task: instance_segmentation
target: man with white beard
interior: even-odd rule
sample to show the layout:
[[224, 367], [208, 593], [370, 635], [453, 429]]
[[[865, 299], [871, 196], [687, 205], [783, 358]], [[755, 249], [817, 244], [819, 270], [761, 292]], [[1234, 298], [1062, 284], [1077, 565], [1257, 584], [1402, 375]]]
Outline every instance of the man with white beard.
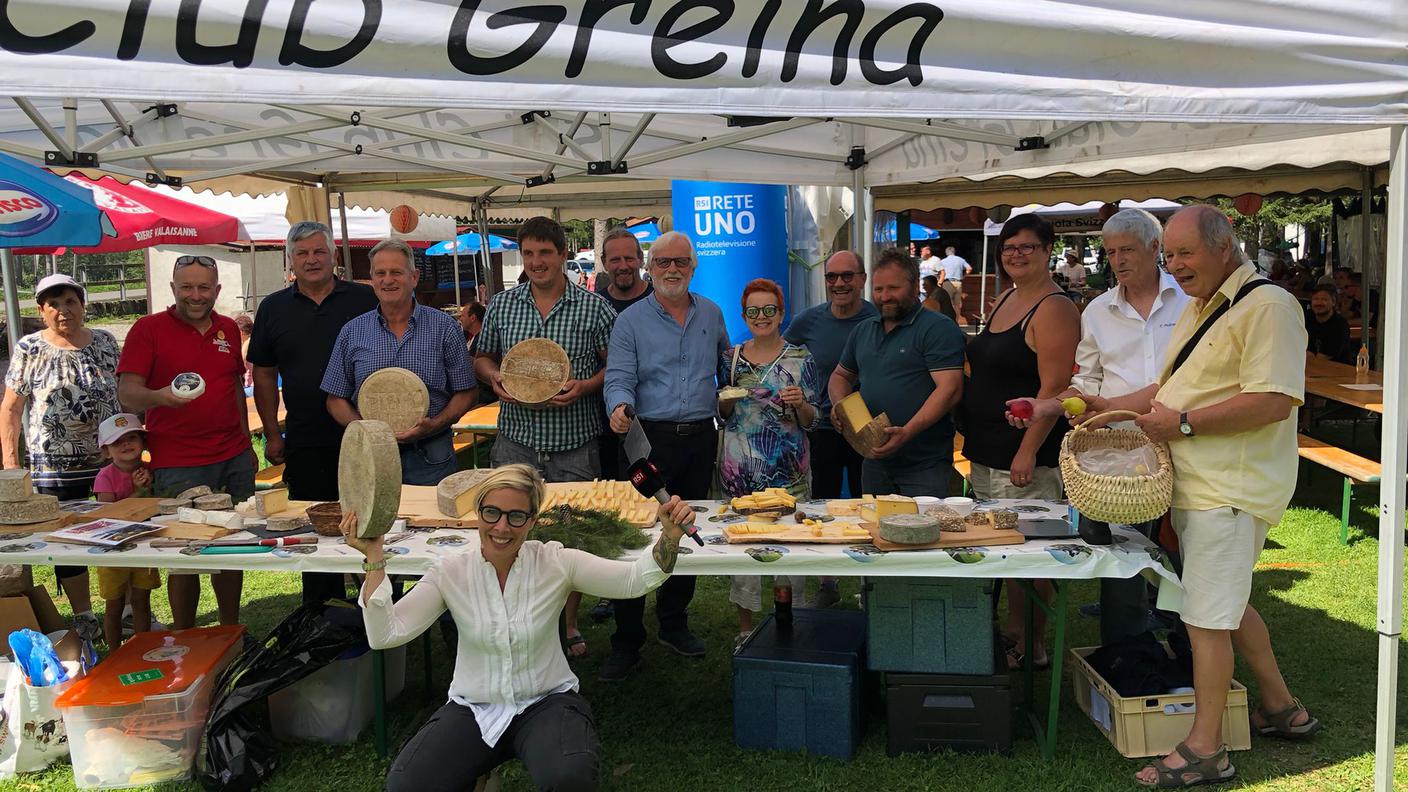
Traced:
[[[687, 500], [708, 498], [716, 461], [717, 361], [730, 343], [722, 312], [714, 302], [688, 290], [697, 263], [689, 236], [673, 231], [662, 234], [651, 248], [649, 266], [655, 291], [624, 310], [618, 317], [609, 345], [604, 393], [612, 431], [623, 435], [630, 427], [628, 408], [634, 411], [652, 446], [651, 460], [660, 470], [671, 494]], [[658, 641], [682, 656], [703, 656], [706, 645], [688, 630], [686, 609], [693, 595], [696, 580], [691, 576], [673, 576], [657, 592]], [[622, 681], [638, 664], [646, 636], [643, 624], [644, 597], [614, 602], [617, 630], [612, 637], [612, 651], [599, 670], [601, 680]]]

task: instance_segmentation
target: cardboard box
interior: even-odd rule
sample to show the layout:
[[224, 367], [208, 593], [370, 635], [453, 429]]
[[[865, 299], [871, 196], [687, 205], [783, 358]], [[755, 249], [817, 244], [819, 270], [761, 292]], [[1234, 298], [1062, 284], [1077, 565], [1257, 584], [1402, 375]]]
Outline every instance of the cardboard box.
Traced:
[[22, 629], [31, 629], [48, 634], [61, 632], [66, 633], [61, 639], [63, 646], [55, 645], [61, 659], [77, 659], [82, 644], [76, 633], [70, 632], [44, 587], [34, 586], [21, 595], [0, 598], [0, 650], [6, 657], [13, 657], [8, 640], [10, 633]]

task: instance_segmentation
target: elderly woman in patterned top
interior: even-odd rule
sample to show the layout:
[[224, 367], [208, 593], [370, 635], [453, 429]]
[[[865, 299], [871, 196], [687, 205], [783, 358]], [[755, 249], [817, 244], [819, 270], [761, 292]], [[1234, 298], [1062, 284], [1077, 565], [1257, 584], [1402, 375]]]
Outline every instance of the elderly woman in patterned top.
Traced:
[[[84, 326], [86, 294], [82, 286], [65, 274], [45, 276], [37, 285], [35, 296], [46, 329], [19, 339], [5, 378], [6, 391], [0, 405], [0, 441], [5, 469], [21, 468], [21, 419], [28, 399], [29, 413], [24, 440], [34, 486], [38, 493], [55, 495], [60, 501], [89, 498], [102, 461], [97, 438], [99, 423], [119, 411], [115, 369], [120, 355], [114, 335]], [[75, 629], [90, 642], [99, 635], [99, 622], [92, 612], [88, 568], [58, 566], [55, 571], [75, 615]], [[144, 484], [134, 476], [134, 482], [140, 489]], [[144, 469], [137, 475], [150, 476]]]

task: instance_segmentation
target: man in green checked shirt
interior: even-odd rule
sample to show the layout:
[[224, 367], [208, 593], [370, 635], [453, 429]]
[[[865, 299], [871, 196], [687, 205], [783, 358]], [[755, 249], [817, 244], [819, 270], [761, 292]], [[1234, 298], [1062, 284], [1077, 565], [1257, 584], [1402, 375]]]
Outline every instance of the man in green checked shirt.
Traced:
[[[547, 482], [590, 481], [601, 477], [598, 442], [602, 431], [602, 392], [607, 349], [616, 314], [604, 299], [568, 281], [565, 274], [566, 236], [561, 224], [542, 216], [526, 220], [518, 229], [519, 249], [527, 281], [490, 299], [478, 339], [474, 369], [479, 379], [490, 384], [502, 403], [491, 461], [494, 467], [523, 462], [537, 468]], [[570, 360], [571, 376], [561, 392], [545, 405], [528, 408], [516, 402], [503, 388], [500, 365], [503, 355], [515, 345], [529, 338], [548, 338], [562, 347]], [[575, 622], [580, 593], [571, 594], [566, 604], [566, 631], [568, 650], [576, 658], [588, 652]]]

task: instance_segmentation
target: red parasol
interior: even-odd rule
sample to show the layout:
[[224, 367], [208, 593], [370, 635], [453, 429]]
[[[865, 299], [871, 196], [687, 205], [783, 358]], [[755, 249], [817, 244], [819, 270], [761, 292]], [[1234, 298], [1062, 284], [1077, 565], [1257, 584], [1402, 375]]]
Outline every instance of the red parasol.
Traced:
[[76, 172], [63, 177], [69, 182], [92, 191], [97, 207], [105, 212], [117, 230], [117, 236], [103, 239], [98, 246], [48, 249], [23, 249], [17, 252], [32, 254], [62, 253], [70, 250], [80, 253], [102, 253], [127, 251], [165, 244], [197, 245], [229, 242], [248, 236], [237, 218], [177, 199], [134, 183], [124, 184], [110, 177], [92, 180]]

